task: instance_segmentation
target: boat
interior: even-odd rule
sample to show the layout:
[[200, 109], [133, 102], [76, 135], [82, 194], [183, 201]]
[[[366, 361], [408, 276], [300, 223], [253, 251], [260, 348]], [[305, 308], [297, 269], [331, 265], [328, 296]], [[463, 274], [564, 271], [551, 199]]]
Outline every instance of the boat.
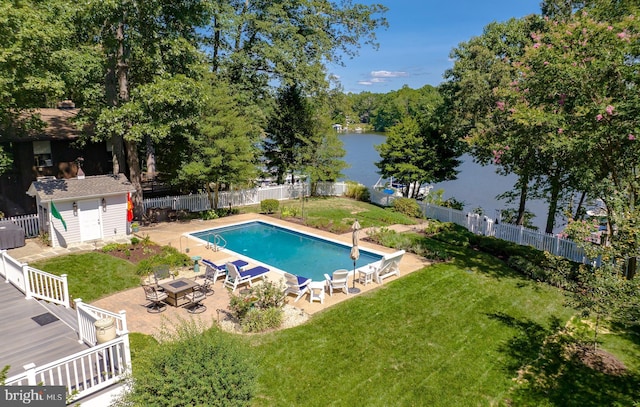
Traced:
[[[389, 180], [384, 180], [380, 177], [373, 187], [374, 190], [379, 191], [390, 196], [403, 197], [403, 191], [407, 186], [397, 181], [394, 181], [392, 176]], [[421, 200], [425, 198], [433, 187], [433, 185], [420, 185], [417, 195], [416, 199]], [[413, 185], [410, 185], [409, 196], [413, 196]]]

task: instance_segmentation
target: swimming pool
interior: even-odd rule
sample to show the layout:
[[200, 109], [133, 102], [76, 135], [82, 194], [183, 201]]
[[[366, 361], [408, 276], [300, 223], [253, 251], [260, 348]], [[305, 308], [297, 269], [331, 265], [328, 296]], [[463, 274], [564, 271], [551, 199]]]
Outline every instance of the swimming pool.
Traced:
[[[324, 281], [324, 273], [331, 274], [334, 270], [341, 269], [353, 270], [353, 261], [350, 257], [351, 246], [296, 231], [260, 221], [254, 221], [224, 227], [195, 232], [189, 235], [207, 242], [212, 243], [214, 234], [221, 235], [226, 242], [226, 250], [248, 257], [280, 270], [307, 277], [315, 281]], [[360, 257], [356, 263], [356, 268], [381, 260], [382, 255], [360, 248]]]

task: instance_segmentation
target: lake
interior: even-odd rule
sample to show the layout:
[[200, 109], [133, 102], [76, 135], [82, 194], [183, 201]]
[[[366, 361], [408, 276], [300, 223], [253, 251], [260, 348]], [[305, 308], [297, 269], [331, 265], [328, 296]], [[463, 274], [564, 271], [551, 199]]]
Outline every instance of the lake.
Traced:
[[[434, 190], [443, 189], [445, 199], [452, 197], [465, 203], [465, 210], [469, 211], [479, 207], [483, 209], [486, 215], [495, 218], [498, 210], [516, 207], [517, 203], [508, 204], [503, 200], [498, 200], [496, 197], [506, 191], [511, 190], [517, 179], [515, 175], [501, 176], [495, 172], [496, 167], [492, 165], [482, 166], [474, 162], [472, 157], [466, 154], [461, 157], [462, 163], [458, 168], [459, 174], [456, 180], [438, 183], [434, 185]], [[351, 166], [343, 171], [345, 176], [344, 180], [352, 180], [368, 186], [372, 186], [379, 180], [378, 168], [373, 164], [381, 159], [374, 146], [384, 143], [386, 136], [378, 133], [366, 133], [360, 134], [346, 133], [338, 136], [343, 142], [346, 153], [344, 160]], [[527, 204], [527, 209], [537, 216], [531, 222], [541, 230], [545, 228], [547, 205], [543, 200], [529, 200]], [[558, 219], [556, 230], [562, 229], [562, 222]]]

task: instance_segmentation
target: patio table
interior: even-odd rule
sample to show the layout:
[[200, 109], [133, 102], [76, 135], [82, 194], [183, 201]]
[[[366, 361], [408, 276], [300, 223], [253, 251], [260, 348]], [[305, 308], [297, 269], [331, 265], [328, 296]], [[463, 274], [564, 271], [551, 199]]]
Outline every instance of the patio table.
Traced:
[[192, 292], [194, 287], [198, 285], [195, 281], [185, 278], [182, 278], [158, 285], [166, 292], [168, 296], [165, 300], [167, 303], [175, 307], [178, 307], [186, 304], [190, 301], [185, 297], [188, 293]]

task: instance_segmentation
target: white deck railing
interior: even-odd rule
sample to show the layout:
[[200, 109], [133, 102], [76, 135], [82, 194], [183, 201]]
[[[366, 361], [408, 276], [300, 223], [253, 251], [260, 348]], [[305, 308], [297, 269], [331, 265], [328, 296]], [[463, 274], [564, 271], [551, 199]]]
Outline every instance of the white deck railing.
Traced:
[[21, 263], [9, 255], [5, 250], [0, 250], [0, 273], [7, 283], [11, 283], [24, 294], [27, 299], [34, 298], [48, 301], [68, 307], [69, 309], [70, 305], [67, 276], [66, 274], [59, 276], [30, 267], [25, 263]]
[[107, 311], [85, 303], [80, 299], [75, 299], [74, 301], [77, 314], [78, 328], [79, 339], [88, 345], [93, 346], [97, 344], [96, 332], [94, 323], [100, 319], [111, 317], [114, 319], [116, 332], [119, 335], [128, 332], [126, 320], [126, 311], [123, 310], [118, 313]]
[[123, 379], [130, 368], [131, 362], [128, 333], [124, 333], [115, 339], [83, 351], [41, 366], [36, 366], [32, 363], [25, 366], [25, 373], [9, 377], [4, 384], [14, 386], [37, 385], [52, 386], [65, 386], [69, 395], [74, 394], [74, 399], [78, 399], [95, 393]]

